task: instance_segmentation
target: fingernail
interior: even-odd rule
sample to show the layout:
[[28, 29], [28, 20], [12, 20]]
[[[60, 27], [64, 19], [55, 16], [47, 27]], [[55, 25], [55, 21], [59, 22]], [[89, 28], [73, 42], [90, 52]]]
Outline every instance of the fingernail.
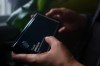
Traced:
[[52, 36], [47, 36], [46, 35], [45, 40], [49, 40]]
[[58, 32], [60, 32], [60, 33], [64, 31], [66, 27], [63, 27], [59, 29]]
[[44, 15], [48, 16], [49, 12]]
[[46, 35], [45, 40], [47, 40], [51, 37], [47, 36]]

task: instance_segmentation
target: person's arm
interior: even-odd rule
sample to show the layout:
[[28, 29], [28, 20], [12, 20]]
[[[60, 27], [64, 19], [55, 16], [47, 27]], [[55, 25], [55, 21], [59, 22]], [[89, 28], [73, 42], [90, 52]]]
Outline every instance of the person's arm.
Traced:
[[35, 62], [36, 63], [42, 66], [84, 66], [76, 60], [74, 58], [70, 53], [68, 50], [68, 49], [65, 48], [61, 42], [54, 37], [50, 36], [45, 38], [46, 41], [51, 47], [50, 51], [44, 53], [36, 54], [18, 54], [12, 53], [12, 58], [15, 60], [25, 62], [31, 65], [32, 64]]

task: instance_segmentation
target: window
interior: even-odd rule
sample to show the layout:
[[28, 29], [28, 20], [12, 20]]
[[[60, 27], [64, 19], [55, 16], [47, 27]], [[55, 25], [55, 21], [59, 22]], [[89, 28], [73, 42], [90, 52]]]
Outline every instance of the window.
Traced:
[[11, 5], [8, 0], [0, 0], [0, 16], [4, 16], [12, 14], [11, 13]]

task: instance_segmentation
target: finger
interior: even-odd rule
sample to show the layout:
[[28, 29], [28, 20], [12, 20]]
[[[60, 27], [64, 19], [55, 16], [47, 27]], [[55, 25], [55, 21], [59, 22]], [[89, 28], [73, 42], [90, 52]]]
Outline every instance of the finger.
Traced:
[[62, 11], [59, 9], [57, 8], [53, 8], [55, 9], [51, 9], [48, 13], [47, 11], [46, 16], [53, 17], [54, 15], [58, 15], [62, 14]]
[[35, 54], [17, 54], [13, 52], [12, 51], [12, 56], [13, 60], [24, 62], [31, 63], [31, 62], [35, 62], [37, 58], [37, 55]]
[[65, 25], [64, 23], [58, 31], [60, 33], [66, 33], [71, 32], [77, 27], [73, 24], [71, 24], [65, 23]]
[[52, 50], [56, 48], [60, 43], [61, 45], [61, 42], [59, 40], [52, 36], [48, 36], [50, 37], [45, 37], [46, 42], [50, 45]]
[[[60, 21], [61, 19], [60, 11], [57, 10], [59, 9], [51, 9], [47, 14], [46, 12], [46, 16], [47, 16]], [[62, 13], [61, 12], [61, 14], [62, 14]]]
[[66, 27], [65, 26], [61, 27], [58, 31], [59, 33], [63, 33], [66, 29]]
[[46, 60], [46, 58], [48, 54], [48, 52], [37, 54], [16, 54], [12, 52], [12, 58], [17, 61], [28, 63], [30, 64], [35, 62], [36, 63], [40, 63]]
[[54, 8], [50, 10], [50, 11], [46, 13], [47, 16], [51, 16], [59, 14], [59, 15], [63, 15], [63, 12], [65, 15], [65, 11], [67, 13], [71, 12], [71, 10], [66, 8], [62, 8], [64, 7], [60, 8]]

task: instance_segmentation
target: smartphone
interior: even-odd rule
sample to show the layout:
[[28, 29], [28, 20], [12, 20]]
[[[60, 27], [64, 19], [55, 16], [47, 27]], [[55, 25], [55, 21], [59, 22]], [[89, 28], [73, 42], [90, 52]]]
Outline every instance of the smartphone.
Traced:
[[59, 24], [59, 22], [46, 16], [42, 15], [38, 13], [36, 13], [28, 23], [22, 31], [21, 33], [15, 42], [12, 47], [14, 52], [17, 53], [35, 53], [33, 54], [47, 52], [50, 48], [50, 46], [45, 42], [44, 38], [47, 36], [55, 36], [55, 35], [57, 32]]

